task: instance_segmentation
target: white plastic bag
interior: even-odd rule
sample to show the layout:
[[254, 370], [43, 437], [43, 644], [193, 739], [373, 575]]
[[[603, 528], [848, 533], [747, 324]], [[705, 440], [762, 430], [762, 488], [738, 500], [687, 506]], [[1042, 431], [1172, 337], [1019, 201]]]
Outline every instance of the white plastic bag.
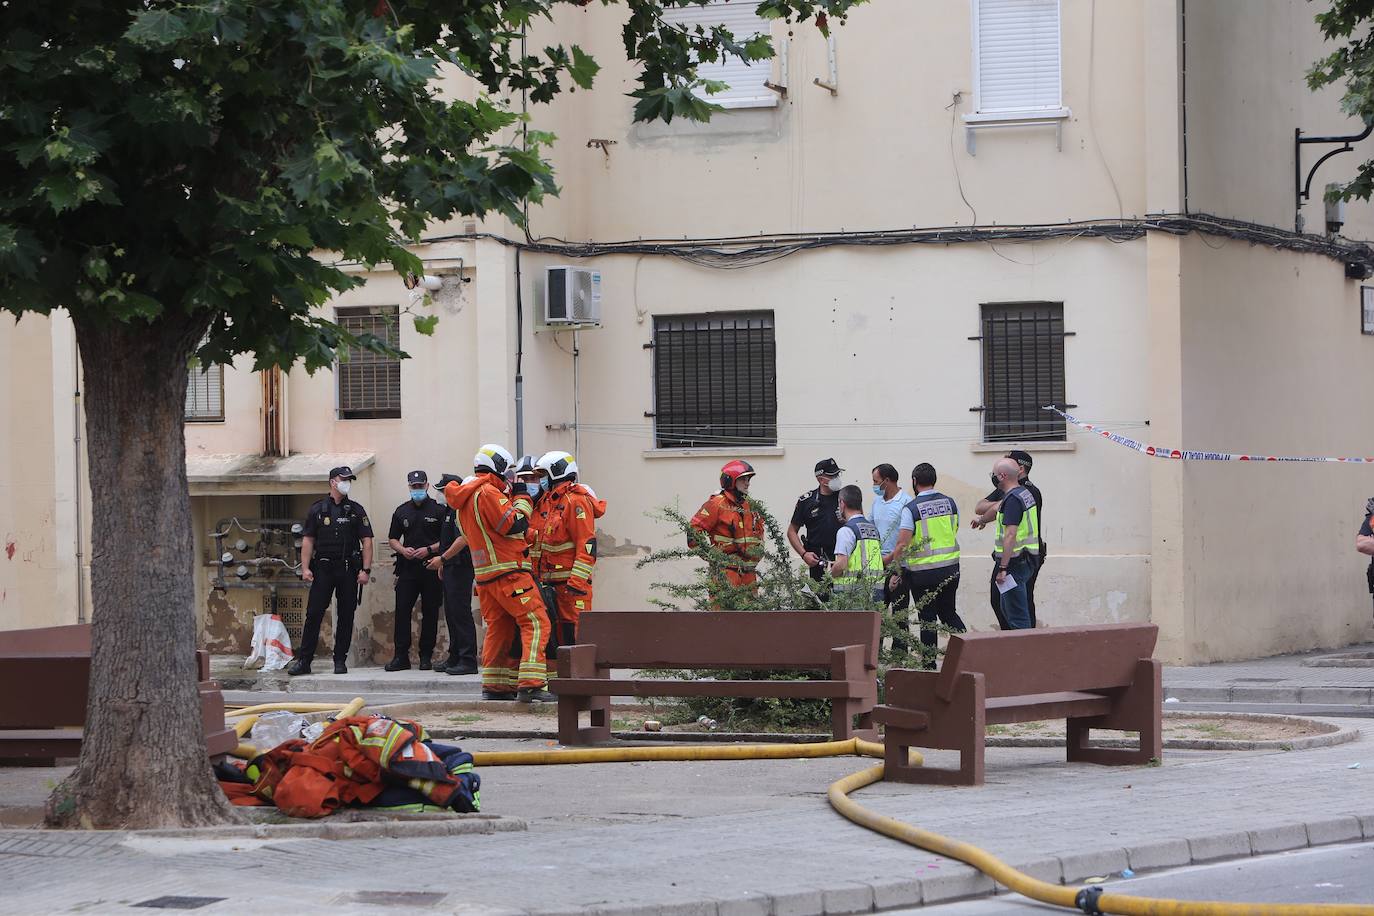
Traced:
[[305, 721], [303, 717], [295, 713], [280, 710], [262, 713], [251, 728], [248, 740], [262, 752], [276, 747], [286, 741], [301, 737]]
[[243, 667], [250, 667], [260, 662], [264, 671], [284, 668], [292, 659], [293, 655], [289, 633], [278, 615], [257, 615], [254, 619], [254, 629], [251, 645], [251, 652]]

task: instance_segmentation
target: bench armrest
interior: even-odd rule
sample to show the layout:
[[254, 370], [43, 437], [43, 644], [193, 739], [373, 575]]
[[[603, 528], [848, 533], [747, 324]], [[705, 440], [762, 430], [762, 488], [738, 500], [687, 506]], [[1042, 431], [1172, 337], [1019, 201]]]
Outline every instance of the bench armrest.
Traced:
[[559, 678], [605, 677], [609, 675], [608, 671], [598, 675], [596, 665], [596, 646], [592, 644], [579, 644], [568, 646], [559, 646], [557, 653], [557, 672]]
[[851, 645], [831, 649], [831, 679], [836, 680], [854, 681], [866, 679], [868, 670], [864, 660], [869, 647], [862, 645]]

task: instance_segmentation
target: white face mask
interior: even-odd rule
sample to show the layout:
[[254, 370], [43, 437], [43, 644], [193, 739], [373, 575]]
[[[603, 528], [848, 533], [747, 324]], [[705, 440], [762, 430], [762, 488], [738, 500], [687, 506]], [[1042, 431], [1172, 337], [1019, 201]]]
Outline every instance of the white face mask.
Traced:
[[838, 492], [844, 485], [842, 477], [839, 475], [829, 478], [829, 487], [832, 492]]
[[337, 488], [340, 494], [346, 496], [348, 495], [351, 489], [351, 480], [342, 480], [337, 483]]

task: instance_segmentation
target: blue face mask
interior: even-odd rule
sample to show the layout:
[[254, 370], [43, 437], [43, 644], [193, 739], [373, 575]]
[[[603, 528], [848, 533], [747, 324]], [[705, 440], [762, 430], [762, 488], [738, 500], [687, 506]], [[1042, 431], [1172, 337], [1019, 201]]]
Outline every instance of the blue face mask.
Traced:
[[872, 490], [874, 494], [879, 496], [883, 495], [884, 491], [882, 485], [873, 485]]
[[532, 497], [536, 496], [540, 493], [542, 488], [540, 484], [528, 482], [525, 484], [528, 495]]
[[549, 479], [545, 477], [540, 479], [539, 485], [539, 489], [544, 492], [549, 492], [550, 486]]
[[426, 490], [420, 489], [422, 490], [410, 490], [410, 497], [413, 502], [417, 504], [421, 503], [426, 499], [427, 495]]

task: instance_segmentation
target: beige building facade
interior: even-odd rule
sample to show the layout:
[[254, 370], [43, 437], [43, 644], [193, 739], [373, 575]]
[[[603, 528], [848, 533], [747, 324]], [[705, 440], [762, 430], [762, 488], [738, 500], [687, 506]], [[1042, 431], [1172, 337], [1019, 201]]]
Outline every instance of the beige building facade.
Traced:
[[[809, 25], [754, 24], [738, 1], [696, 15], [770, 30], [780, 55], [767, 67], [731, 70], [727, 107], [707, 124], [633, 125], [616, 7], [569, 10], [548, 30], [591, 51], [603, 66], [596, 88], [531, 112], [534, 125], [559, 134], [553, 155], [562, 195], [531, 211], [529, 233], [493, 220], [437, 226], [416, 250], [440, 285], [424, 302], [382, 270], [326, 308], [337, 319], [393, 329], [409, 360], [265, 380], [245, 362], [199, 380], [187, 441], [205, 643], [220, 651], [244, 651], [253, 616], [275, 601], [288, 613], [303, 594], [291, 575], [256, 565], [242, 581], [231, 570], [259, 553], [253, 520], [298, 518], [324, 491], [327, 468], [349, 462], [380, 541], [410, 469], [463, 473], [481, 442], [575, 452], [585, 478], [610, 505], [599, 532], [598, 607], [644, 608], [658, 572], [634, 568], [646, 551], [676, 539], [653, 510], [673, 504], [690, 513], [713, 489], [721, 463], [742, 456], [759, 470], [753, 494], [784, 520], [820, 458], [834, 456], [865, 489], [873, 465], [931, 462], [966, 515], [986, 490], [991, 461], [1014, 446], [1033, 453], [1051, 553], [1036, 591], [1042, 625], [1153, 620], [1161, 625], [1161, 658], [1182, 663], [1250, 657], [1371, 639], [1371, 605], [1352, 537], [1374, 483], [1367, 465], [1164, 462], [1028, 411], [1032, 398], [1072, 405], [1072, 413], [1137, 440], [1200, 451], [1336, 456], [1374, 453], [1362, 423], [1374, 399], [1374, 339], [1361, 332], [1361, 284], [1345, 274], [1358, 249], [1326, 238], [1320, 190], [1374, 153], [1373, 141], [1321, 166], [1302, 212], [1309, 235], [1295, 235], [1294, 136], [1359, 133], [1332, 92], [1309, 93], [1303, 72], [1324, 50], [1303, 0], [972, 0], [935, 4], [873, 0], [826, 40]], [[66, 622], [89, 610], [81, 595], [85, 472], [70, 325], [61, 316], [0, 324], [0, 351], [13, 395], [0, 408], [0, 527], [15, 556], [0, 558], [0, 627]], [[600, 272], [600, 322], [574, 329], [545, 322], [546, 269], [561, 265]], [[964, 530], [960, 612], [974, 629], [995, 627], [986, 592], [992, 533]], [[385, 660], [390, 650], [391, 580], [381, 558], [357, 620], [356, 657]], [[1350, 203], [1341, 236], [1371, 238], [1368, 204]], [[440, 315], [434, 336], [417, 334], [407, 312]], [[278, 527], [268, 553], [292, 550], [289, 529]], [[1330, 147], [1303, 149], [1302, 175]]]

